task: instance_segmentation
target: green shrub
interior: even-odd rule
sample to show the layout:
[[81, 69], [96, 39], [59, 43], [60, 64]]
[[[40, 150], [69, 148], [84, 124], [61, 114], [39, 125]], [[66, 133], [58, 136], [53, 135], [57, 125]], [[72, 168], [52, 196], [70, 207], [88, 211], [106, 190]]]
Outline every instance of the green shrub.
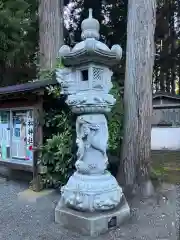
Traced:
[[120, 155], [120, 151], [123, 134], [123, 103], [122, 98], [120, 92], [120, 88], [117, 82], [114, 82], [113, 85], [113, 89], [112, 87], [111, 93], [116, 99], [116, 103], [113, 107], [111, 112], [109, 116], [108, 127], [109, 132], [108, 151], [113, 155], [118, 156]]
[[44, 144], [41, 148], [40, 163], [42, 166], [46, 166], [47, 172], [41, 176], [46, 187], [58, 187], [65, 184], [73, 171], [72, 152], [72, 132], [71, 113], [62, 111], [53, 111], [54, 115], [53, 116], [52, 111], [46, 114], [46, 121], [45, 119], [46, 128], [52, 129], [56, 129], [56, 135], [54, 133], [47, 138]]
[[66, 183], [68, 179], [72, 173], [72, 166], [71, 162], [72, 158], [71, 148], [72, 144], [72, 140], [70, 130], [70, 128], [66, 128], [63, 133], [57, 133], [57, 135], [53, 135], [51, 139], [47, 139], [46, 143], [44, 145], [41, 150], [41, 164], [47, 167], [47, 173], [43, 176], [44, 184], [48, 187], [57, 187]]

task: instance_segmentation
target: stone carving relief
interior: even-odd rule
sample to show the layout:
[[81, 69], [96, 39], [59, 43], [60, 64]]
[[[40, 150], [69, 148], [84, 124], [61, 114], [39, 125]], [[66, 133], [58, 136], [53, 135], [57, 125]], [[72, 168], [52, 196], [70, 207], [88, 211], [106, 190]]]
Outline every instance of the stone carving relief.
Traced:
[[82, 115], [77, 118], [76, 126], [77, 138], [76, 142], [78, 146], [77, 156], [78, 158], [76, 165], [77, 171], [84, 174], [103, 174], [107, 166], [108, 162], [106, 151], [107, 150], [108, 134], [107, 121], [104, 115], [100, 114], [92, 115], [88, 114], [90, 115]]
[[106, 173], [102, 175], [84, 175], [77, 172], [70, 178], [67, 185], [61, 189], [62, 191], [62, 198], [65, 204], [69, 207], [73, 209], [84, 211], [92, 212], [97, 211], [103, 211], [112, 209], [116, 207], [119, 203], [123, 195], [122, 190], [118, 185], [116, 180], [107, 170]]
[[56, 78], [57, 80], [60, 84], [62, 88], [61, 93], [64, 94], [71, 94], [76, 93], [76, 83], [74, 82], [73, 75], [73, 71], [72, 73], [71, 69], [67, 68], [62, 68], [64, 69], [57, 69], [56, 74]]
[[114, 97], [112, 95], [94, 91], [89, 91], [89, 94], [85, 93], [86, 92], [70, 95], [69, 94], [67, 101], [66, 101], [69, 106], [71, 106], [73, 112], [82, 113], [100, 112], [101, 113], [109, 112], [116, 101]]

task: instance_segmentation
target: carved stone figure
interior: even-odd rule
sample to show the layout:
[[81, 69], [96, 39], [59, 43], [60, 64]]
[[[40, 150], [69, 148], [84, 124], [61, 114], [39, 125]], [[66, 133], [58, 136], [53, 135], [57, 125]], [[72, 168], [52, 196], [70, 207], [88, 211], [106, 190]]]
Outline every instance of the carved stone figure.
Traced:
[[77, 118], [76, 126], [77, 136], [78, 150], [77, 154], [78, 158], [76, 165], [78, 172], [89, 174], [103, 174], [107, 166], [108, 161], [106, 153], [108, 137], [108, 133], [107, 122], [105, 116], [100, 114], [96, 114], [98, 115], [82, 115]]
[[95, 211], [104, 211], [112, 209], [116, 207], [119, 203], [122, 196], [122, 190], [119, 186], [115, 178], [106, 170], [108, 161], [107, 154], [106, 154], [108, 138], [108, 131], [107, 122], [106, 118], [104, 114], [85, 114], [77, 117], [76, 124], [76, 129], [77, 137], [76, 142], [78, 146], [76, 167], [77, 171], [73, 176], [71, 176], [66, 186], [63, 187], [62, 192], [62, 198], [65, 204], [71, 208], [78, 210], [94, 212]]

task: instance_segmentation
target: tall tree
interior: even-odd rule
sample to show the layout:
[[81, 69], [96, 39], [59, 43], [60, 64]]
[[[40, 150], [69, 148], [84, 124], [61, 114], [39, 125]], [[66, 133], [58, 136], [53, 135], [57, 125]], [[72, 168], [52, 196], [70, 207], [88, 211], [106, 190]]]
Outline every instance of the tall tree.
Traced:
[[60, 47], [64, 42], [63, 32], [64, 28], [63, 21], [63, 9], [64, 1], [62, 0], [40, 0], [39, 5], [39, 28], [40, 56], [40, 68], [43, 69], [49, 69], [53, 68], [56, 62], [56, 58]]
[[179, 52], [178, 39], [178, 13], [180, 9], [179, 0], [158, 0], [157, 3], [157, 20], [155, 36], [156, 48], [157, 56], [156, 54], [155, 65], [154, 86], [157, 91], [164, 91], [168, 92], [175, 93], [175, 84], [178, 80], [179, 64], [179, 57], [178, 50]]
[[28, 81], [36, 77], [36, 68], [33, 62], [37, 46], [38, 39], [37, 30], [37, 7], [36, 0], [0, 0], [0, 40], [1, 44], [0, 51], [0, 86], [10, 85]]
[[147, 190], [146, 186], [149, 186], [150, 155], [151, 149], [151, 125], [152, 103], [152, 79], [154, 60], [154, 37], [156, 13], [156, 0], [131, 0], [128, 4], [127, 42], [126, 67], [126, 71], [124, 95], [124, 137], [123, 141], [121, 162], [118, 175], [118, 179], [121, 181], [122, 176], [124, 185], [128, 191], [133, 191], [135, 186], [139, 186], [139, 189]]

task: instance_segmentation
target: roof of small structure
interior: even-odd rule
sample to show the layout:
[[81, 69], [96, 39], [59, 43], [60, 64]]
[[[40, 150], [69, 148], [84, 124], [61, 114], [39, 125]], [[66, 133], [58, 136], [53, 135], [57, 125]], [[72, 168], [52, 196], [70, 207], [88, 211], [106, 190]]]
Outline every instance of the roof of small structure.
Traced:
[[22, 84], [13, 85], [5, 87], [1, 87], [0, 90], [0, 95], [15, 93], [29, 92], [30, 91], [41, 89], [47, 87], [48, 85], [52, 85], [57, 84], [56, 80], [54, 79], [50, 80], [42, 80], [31, 82], [26, 83]]
[[63, 60], [64, 65], [67, 66], [75, 66], [83, 64], [83, 65], [92, 62], [102, 64], [110, 67], [119, 63], [122, 56], [122, 48], [118, 45], [113, 45], [111, 49], [105, 44], [99, 41], [99, 32], [100, 26], [99, 22], [95, 19], [93, 18], [92, 13], [92, 9], [89, 9], [89, 17], [83, 21], [81, 25], [82, 33], [81, 35], [82, 41], [78, 43], [71, 49], [68, 45], [64, 45], [60, 48], [59, 53], [60, 56]]
[[159, 99], [157, 98], [161, 99], [164, 98], [169, 99], [180, 100], [180, 95], [173, 94], [165, 92], [159, 91], [160, 92], [155, 92], [157, 93], [153, 94], [153, 99]]

